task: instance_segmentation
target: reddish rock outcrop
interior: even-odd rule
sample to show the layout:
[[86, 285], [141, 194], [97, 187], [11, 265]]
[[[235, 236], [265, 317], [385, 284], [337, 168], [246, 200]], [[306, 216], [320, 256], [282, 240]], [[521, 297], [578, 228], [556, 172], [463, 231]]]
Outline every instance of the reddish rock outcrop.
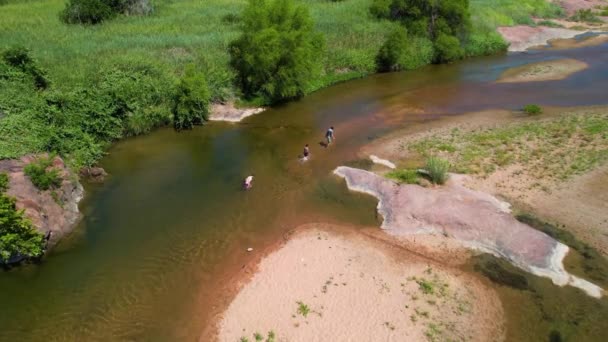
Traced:
[[557, 286], [570, 285], [580, 288], [593, 297], [602, 297], [603, 289], [593, 284], [570, 274], [564, 269], [563, 260], [568, 251], [568, 247], [545, 234], [515, 219], [510, 213], [509, 204], [485, 193], [468, 189], [461, 185], [464, 175], [452, 175], [451, 179], [445, 186], [434, 188], [426, 188], [416, 185], [399, 185], [394, 182], [367, 171], [341, 166], [333, 172], [339, 176], [345, 178], [349, 189], [370, 194], [379, 200], [378, 211], [384, 218], [382, 226], [387, 232], [395, 235], [412, 234], [440, 234], [458, 241], [467, 247], [487, 252], [507, 260], [519, 267], [534, 274], [550, 278]]
[[24, 167], [41, 156], [27, 155], [18, 160], [0, 160], [0, 171], [9, 174], [9, 187], [6, 194], [16, 198], [16, 205], [18, 209], [23, 209], [26, 215], [42, 234], [51, 233], [49, 246], [54, 245], [60, 238], [73, 229], [80, 217], [78, 203], [83, 197], [83, 187], [65, 164], [61, 158], [57, 157], [53, 159], [52, 168], [58, 170], [62, 180], [61, 184], [57, 189], [44, 191], [38, 190], [24, 173]]

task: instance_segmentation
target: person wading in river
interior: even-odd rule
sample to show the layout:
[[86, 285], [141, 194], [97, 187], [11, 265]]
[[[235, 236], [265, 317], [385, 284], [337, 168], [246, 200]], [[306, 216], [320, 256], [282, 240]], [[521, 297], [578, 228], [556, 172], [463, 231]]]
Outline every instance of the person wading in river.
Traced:
[[246, 190], [247, 190], [251, 189], [252, 185], [253, 176], [251, 175], [247, 177], [246, 177], [243, 184], [243, 188]]
[[335, 138], [334, 135], [334, 128], [332, 125], [327, 131], [325, 135], [327, 142], [327, 146], [329, 146]]
[[309, 146], [310, 145], [306, 144], [303, 151], [303, 156], [302, 160], [304, 161], [308, 160], [308, 159], [310, 155], [310, 151]]

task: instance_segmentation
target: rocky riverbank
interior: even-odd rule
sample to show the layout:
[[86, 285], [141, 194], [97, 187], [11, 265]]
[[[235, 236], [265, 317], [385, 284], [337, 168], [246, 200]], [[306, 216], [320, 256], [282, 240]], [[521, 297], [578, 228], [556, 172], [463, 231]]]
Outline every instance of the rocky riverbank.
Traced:
[[24, 172], [24, 167], [35, 160], [38, 156], [28, 155], [19, 159], [5, 160], [0, 160], [0, 172], [6, 173], [9, 178], [9, 185], [6, 193], [16, 199], [16, 208], [24, 211], [25, 215], [42, 234], [50, 237], [47, 248], [52, 246], [72, 230], [80, 218], [78, 203], [83, 198], [84, 192], [82, 185], [60, 157], [54, 157], [50, 167], [57, 170], [62, 182], [56, 189], [42, 191], [37, 189]]

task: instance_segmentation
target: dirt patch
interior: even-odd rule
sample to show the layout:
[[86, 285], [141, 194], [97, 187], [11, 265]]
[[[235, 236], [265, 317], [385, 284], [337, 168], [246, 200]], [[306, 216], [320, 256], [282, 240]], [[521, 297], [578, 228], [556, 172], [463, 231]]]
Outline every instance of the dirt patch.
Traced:
[[42, 233], [52, 232], [48, 246], [54, 245], [63, 236], [72, 230], [81, 216], [77, 205], [83, 196], [84, 191], [82, 186], [77, 179], [66, 166], [61, 158], [57, 157], [53, 159], [52, 167], [58, 171], [62, 181], [58, 189], [43, 191], [38, 190], [24, 173], [24, 167], [40, 156], [27, 155], [18, 160], [0, 160], [0, 172], [6, 172], [9, 177], [9, 187], [7, 191], [8, 195], [16, 198], [16, 205], [18, 209], [24, 210], [26, 217], [31, 220], [35, 227]]
[[541, 27], [543, 26], [532, 27], [524, 25], [517, 25], [519, 26], [499, 27], [498, 31], [509, 44], [510, 44], [508, 50], [515, 52], [524, 51], [532, 47], [542, 46], [547, 44], [549, 40], [557, 39], [572, 38], [585, 32], [563, 28]]
[[211, 105], [211, 113], [209, 117], [209, 121], [218, 121], [237, 122], [241, 121], [247, 117], [263, 112], [266, 108], [237, 108], [233, 102], [229, 102], [225, 104], [221, 104], [215, 103]]
[[558, 59], [560, 60], [555, 60], [532, 63], [521, 66], [508, 69], [503, 73], [497, 81], [499, 83], [535, 82], [540, 81], [559, 80], [564, 79], [573, 74], [585, 69], [589, 66], [584, 62], [573, 59]]
[[241, 290], [225, 312], [219, 326], [219, 341], [236, 341], [243, 337], [253, 342], [256, 332], [266, 337], [271, 330], [278, 341], [349, 340], [369, 341], [376, 340], [406, 339], [411, 341], [432, 340], [468, 340], [475, 341], [502, 340], [504, 335], [501, 305], [495, 292], [467, 273], [440, 265], [412, 254], [394, 245], [368, 235], [324, 225], [309, 225], [292, 236], [285, 245], [262, 260], [257, 273]]
[[556, 39], [549, 41], [549, 46], [543, 49], [571, 49], [587, 47], [595, 46], [603, 44], [608, 42], [608, 34], [602, 34], [600, 35], [595, 35], [591, 36], [581, 39]]

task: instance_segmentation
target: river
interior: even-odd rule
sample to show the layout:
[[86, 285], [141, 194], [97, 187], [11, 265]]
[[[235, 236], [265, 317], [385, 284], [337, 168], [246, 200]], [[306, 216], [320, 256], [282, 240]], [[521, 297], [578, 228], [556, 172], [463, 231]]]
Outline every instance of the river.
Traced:
[[[371, 197], [349, 193], [344, 184], [330, 174], [337, 165], [365, 165], [356, 154], [360, 147], [377, 137], [405, 126], [443, 116], [490, 108], [515, 109], [529, 103], [564, 106], [608, 104], [608, 44], [596, 47], [559, 51], [540, 51], [472, 59], [451, 65], [429, 66], [416, 71], [378, 75], [337, 85], [317, 92], [299, 101], [279, 106], [238, 124], [212, 123], [181, 133], [162, 128], [149, 135], [125, 140], [114, 145], [100, 164], [112, 175], [103, 185], [85, 184], [87, 195], [81, 206], [84, 218], [77, 228], [39, 265], [30, 265], [0, 273], [0, 341], [50, 341], [132, 340], [143, 341], [196, 340], [221, 304], [221, 289], [227, 287], [232, 275], [257, 252], [279, 240], [284, 233], [300, 224], [312, 222], [333, 222], [354, 226], [377, 226], [376, 203]], [[589, 63], [590, 68], [561, 81], [519, 84], [496, 84], [492, 82], [508, 67], [559, 57], [575, 58]], [[325, 130], [330, 125], [336, 126], [337, 144], [327, 149], [319, 145]], [[297, 158], [306, 142], [311, 145], [312, 160], [302, 165]], [[242, 179], [249, 174], [255, 175], [253, 190], [246, 192], [241, 190]], [[249, 247], [255, 248], [251, 254], [244, 251]]]

